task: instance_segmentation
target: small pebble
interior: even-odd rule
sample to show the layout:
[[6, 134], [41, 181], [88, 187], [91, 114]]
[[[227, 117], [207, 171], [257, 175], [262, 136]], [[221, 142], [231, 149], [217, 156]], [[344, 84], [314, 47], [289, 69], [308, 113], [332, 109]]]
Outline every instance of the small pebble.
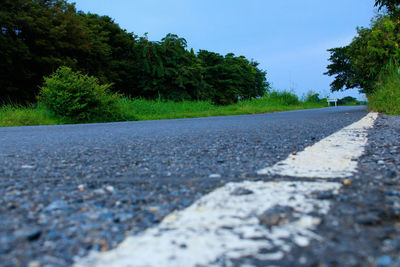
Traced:
[[100, 188], [98, 189], [96, 189], [92, 192], [95, 194], [102, 195], [106, 193], [106, 191], [104, 189]]
[[40, 267], [40, 262], [38, 261], [32, 261], [30, 262], [29, 262], [27, 266], [30, 267]]
[[26, 237], [28, 241], [35, 241], [39, 239], [42, 233], [40, 229], [39, 231], [38, 229], [36, 230], [31, 231], [33, 232], [28, 233], [27, 237]]
[[396, 250], [400, 250], [400, 239], [396, 240], [393, 242], [394, 247]]
[[395, 178], [397, 175], [398, 174], [394, 171], [387, 171], [385, 174], [385, 176], [391, 178]]
[[24, 169], [32, 169], [36, 167], [32, 165], [31, 165], [22, 165], [21, 168]]
[[114, 192], [114, 187], [109, 185], [104, 188], [109, 192], [112, 193]]
[[351, 180], [347, 179], [345, 180], [344, 180], [343, 184], [346, 186], [350, 186], [351, 184]]
[[374, 215], [370, 214], [366, 215], [360, 216], [356, 219], [356, 221], [358, 224], [369, 225], [377, 225], [381, 223], [381, 219], [378, 217]]
[[378, 258], [377, 258], [376, 262], [377, 266], [382, 266], [382, 267], [386, 266], [390, 266], [392, 263], [392, 258], [390, 256], [386, 255]]
[[230, 194], [236, 196], [247, 195], [254, 194], [254, 192], [245, 188], [241, 187], [237, 188]]
[[153, 206], [148, 209], [152, 212], [156, 212], [160, 209], [158, 207], [154, 206]]
[[293, 241], [299, 246], [301, 247], [305, 247], [309, 245], [309, 241], [308, 238], [298, 235], [296, 236], [295, 236]]
[[317, 194], [317, 199], [324, 200], [328, 199], [332, 199], [334, 196], [333, 192], [331, 191], [324, 191], [326, 192], [321, 192]]
[[300, 264], [305, 265], [307, 262], [307, 258], [303, 256], [301, 258], [300, 256], [299, 262]]
[[68, 203], [66, 201], [62, 200], [55, 200], [49, 205], [44, 209], [47, 211], [64, 210], [67, 208], [68, 208]]
[[396, 190], [387, 190], [386, 193], [387, 196], [400, 196], [400, 191]]
[[287, 223], [293, 216], [292, 217], [293, 209], [293, 208], [289, 206], [283, 206], [277, 205], [272, 208], [265, 211], [258, 217], [259, 221], [260, 224], [269, 226], [270, 227]]

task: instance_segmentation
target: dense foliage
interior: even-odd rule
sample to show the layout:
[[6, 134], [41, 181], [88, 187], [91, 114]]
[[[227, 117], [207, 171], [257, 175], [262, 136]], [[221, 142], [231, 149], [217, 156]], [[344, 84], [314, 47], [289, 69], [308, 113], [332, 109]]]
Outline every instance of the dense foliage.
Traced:
[[356, 97], [347, 96], [345, 97], [344, 97], [340, 99], [339, 98], [337, 104], [340, 105], [365, 105], [365, 102], [360, 101], [355, 98]]
[[12, 100], [18, 99], [23, 100], [33, 100], [35, 94], [44, 74], [48, 74], [55, 70], [57, 65], [75, 65], [77, 58], [73, 55], [82, 55], [85, 49], [89, 49], [85, 43], [88, 39], [83, 30], [82, 22], [78, 17], [73, 6], [63, 1], [50, 1], [2, 0], [0, 3], [0, 26], [1, 30], [0, 39], [0, 87], [2, 91], [1, 97], [3, 100], [8, 98]]
[[326, 103], [326, 98], [320, 98], [320, 94], [315, 92], [311, 90], [309, 90], [303, 97], [304, 102], [311, 103], [319, 103], [321, 102]]
[[355, 88], [361, 88], [361, 92], [368, 94], [372, 93], [375, 89], [375, 85], [382, 69], [391, 61], [398, 62], [400, 59], [400, 19], [397, 17], [393, 17], [386, 15], [379, 15], [373, 21], [370, 28], [358, 28], [358, 34], [348, 46], [330, 49], [331, 55], [330, 60], [332, 64], [329, 65], [327, 74], [331, 76], [335, 76], [335, 80], [331, 84], [332, 91], [336, 91], [344, 89]]
[[265, 77], [266, 73], [257, 68], [258, 63], [253, 61], [248, 61], [244, 56], [236, 57], [231, 53], [226, 55], [225, 57], [216, 53], [202, 50], [198, 54], [198, 60], [200, 63], [201, 71], [204, 82], [203, 95], [207, 99], [211, 99], [214, 103], [221, 104], [229, 104], [235, 102], [239, 99], [250, 99], [256, 96], [261, 96], [265, 94], [266, 87], [268, 84]]
[[147, 37], [139, 37], [122, 29], [110, 17], [76, 11], [75, 6], [65, 0], [1, 0], [0, 5], [0, 87], [2, 91], [0, 101], [33, 102], [43, 81], [43, 77], [51, 74], [61, 66], [67, 66], [73, 69], [97, 77], [101, 83], [112, 83], [114, 91], [128, 96], [179, 101], [184, 100], [210, 100], [218, 104], [229, 104], [241, 99], [248, 99], [261, 96], [268, 90], [269, 84], [266, 80], [266, 73], [258, 68], [257, 63], [231, 54], [224, 56], [203, 50], [197, 54], [187, 48], [186, 40], [170, 33], [159, 42], [149, 41]]
[[400, 14], [399, 10], [400, 0], [376, 0], [375, 5], [380, 10], [384, 9], [386, 12], [378, 15], [373, 19], [369, 28], [361, 27], [357, 29], [358, 34], [348, 46], [335, 48], [327, 50], [331, 53], [330, 59], [331, 63], [328, 67], [326, 74], [335, 78], [331, 85], [331, 90], [336, 91], [353, 88], [359, 88], [361, 92], [365, 93], [369, 96], [375, 92], [381, 75], [388, 64], [397, 64], [400, 59]]
[[400, 0], [376, 0], [375, 2], [375, 6], [380, 10], [385, 7], [389, 14], [396, 16], [400, 15], [399, 14], [399, 12]]

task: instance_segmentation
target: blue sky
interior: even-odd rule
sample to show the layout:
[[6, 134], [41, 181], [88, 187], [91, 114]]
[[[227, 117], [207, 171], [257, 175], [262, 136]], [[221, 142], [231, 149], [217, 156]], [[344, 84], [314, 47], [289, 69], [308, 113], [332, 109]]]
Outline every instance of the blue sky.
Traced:
[[318, 92], [323, 96], [342, 97], [348, 95], [364, 98], [355, 90], [351, 90], [340, 93], [330, 93], [329, 85], [333, 78], [323, 75], [327, 68], [329, 55], [327, 49], [348, 44], [356, 34], [356, 26], [369, 26], [371, 18], [375, 15], [374, 0], [282, 0], [278, 1], [262, 0], [115, 0], [73, 0], [78, 10], [110, 16], [123, 28], [130, 32], [140, 35], [148, 32], [150, 40], [161, 40], [166, 34], [171, 33], [177, 34], [188, 41], [188, 46], [195, 50], [204, 49], [222, 54], [231, 52], [258, 61], [262, 69], [266, 70], [268, 79], [272, 84], [274, 89], [283, 90], [292, 90], [300, 96], [310, 90]]

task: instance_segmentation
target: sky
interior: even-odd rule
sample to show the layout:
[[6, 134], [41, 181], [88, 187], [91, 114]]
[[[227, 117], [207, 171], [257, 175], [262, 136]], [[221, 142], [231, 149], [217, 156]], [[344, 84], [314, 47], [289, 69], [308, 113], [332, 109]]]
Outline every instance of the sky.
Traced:
[[374, 0], [281, 0], [276, 1], [266, 0], [74, 0], [68, 2], [75, 2], [77, 10], [110, 16], [122, 28], [141, 36], [147, 32], [151, 41], [159, 41], [169, 33], [173, 33], [187, 40], [188, 46], [196, 51], [203, 49], [222, 54], [233, 53], [238, 56], [242, 55], [249, 59], [253, 59], [260, 63], [260, 68], [267, 71], [267, 78], [274, 90], [287, 90], [292, 91], [301, 97], [310, 90], [317, 92], [324, 97], [328, 96], [340, 98], [350, 95], [362, 100], [366, 97], [358, 93], [357, 89], [348, 90], [337, 93], [331, 93], [329, 84], [333, 81], [333, 77], [323, 75], [329, 62], [329, 53], [325, 50], [349, 44], [356, 33], [357, 26], [368, 27], [372, 18], [377, 14], [374, 8]]

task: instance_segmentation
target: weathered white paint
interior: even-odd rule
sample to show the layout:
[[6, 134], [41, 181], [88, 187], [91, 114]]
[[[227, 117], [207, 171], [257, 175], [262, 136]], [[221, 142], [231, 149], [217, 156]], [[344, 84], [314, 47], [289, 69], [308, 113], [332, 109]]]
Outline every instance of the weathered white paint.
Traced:
[[353, 175], [357, 168], [357, 159], [363, 154], [365, 146], [367, 142], [367, 130], [372, 127], [377, 117], [378, 113], [370, 113], [359, 121], [348, 126], [300, 152], [295, 155], [291, 155], [286, 159], [270, 167], [257, 171], [261, 175], [277, 175], [297, 177], [322, 178], [348, 177]]
[[[135, 266], [166, 266], [182, 267], [201, 266], [220, 266], [221, 260], [228, 266], [232, 265], [230, 260], [248, 256], [252, 256], [262, 260], [278, 260], [284, 258], [284, 253], [290, 251], [292, 245], [307, 246], [312, 238], [319, 238], [312, 231], [321, 220], [317, 217], [313, 217], [308, 213], [315, 212], [322, 215], [327, 213], [329, 209], [329, 201], [315, 199], [311, 193], [317, 191], [332, 190], [337, 193], [341, 185], [337, 183], [307, 182], [251, 182], [247, 181], [240, 183], [230, 183], [201, 198], [191, 206], [182, 211], [174, 212], [163, 220], [157, 227], [147, 230], [141, 234], [127, 238], [119, 247], [114, 250], [104, 253], [93, 253], [86, 258], [80, 259], [75, 263], [75, 267], [88, 266], [122, 267]], [[287, 221], [282, 224], [270, 227], [260, 224], [259, 217], [263, 212], [277, 205], [289, 206], [294, 209], [295, 220]], [[231, 194], [239, 188], [251, 190], [253, 194], [241, 195]]]

